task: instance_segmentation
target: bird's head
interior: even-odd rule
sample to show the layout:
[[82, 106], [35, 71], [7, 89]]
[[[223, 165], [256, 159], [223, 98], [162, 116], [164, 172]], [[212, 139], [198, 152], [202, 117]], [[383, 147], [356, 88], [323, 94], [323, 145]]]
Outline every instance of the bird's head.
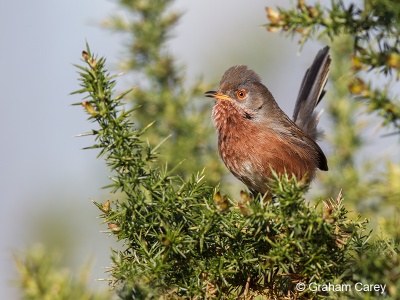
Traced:
[[245, 114], [247, 118], [251, 117], [256, 120], [259, 115], [265, 115], [266, 110], [269, 108], [275, 107], [276, 103], [272, 95], [266, 87], [262, 84], [259, 76], [252, 70], [248, 69], [248, 67], [243, 65], [240, 65], [229, 68], [223, 75], [217, 91], [207, 91], [204, 96], [214, 98], [218, 101], [228, 101], [237, 108], [237, 109]]

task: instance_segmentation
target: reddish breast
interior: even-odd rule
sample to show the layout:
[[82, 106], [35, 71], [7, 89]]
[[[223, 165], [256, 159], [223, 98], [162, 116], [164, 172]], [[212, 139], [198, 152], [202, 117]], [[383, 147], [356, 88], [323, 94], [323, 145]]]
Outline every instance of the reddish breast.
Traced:
[[218, 143], [219, 153], [227, 168], [240, 180], [251, 188], [260, 192], [265, 193], [268, 189], [268, 180], [272, 177], [271, 168], [275, 170], [278, 174], [283, 174], [285, 170], [289, 174], [295, 174], [297, 178], [301, 178], [306, 175], [308, 180], [312, 180], [314, 176], [316, 165], [315, 161], [309, 150], [305, 148], [295, 147], [291, 145], [290, 140], [277, 134], [270, 128], [266, 125], [246, 118], [246, 117], [235, 104], [230, 101], [217, 101], [213, 110], [213, 122], [218, 134]]

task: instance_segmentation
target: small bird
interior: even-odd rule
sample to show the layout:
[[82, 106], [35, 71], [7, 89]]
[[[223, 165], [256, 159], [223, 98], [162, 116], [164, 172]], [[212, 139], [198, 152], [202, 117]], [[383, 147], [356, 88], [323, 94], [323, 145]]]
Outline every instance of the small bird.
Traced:
[[273, 178], [272, 169], [280, 176], [286, 171], [288, 175], [295, 175], [297, 179], [302, 179], [309, 183], [314, 179], [317, 168], [324, 171], [328, 170], [327, 160], [323, 152], [316, 142], [321, 133], [317, 129], [318, 122], [320, 117], [314, 110], [324, 95], [324, 87], [328, 78], [330, 65], [329, 47], [327, 46], [318, 52], [311, 66], [306, 72], [302, 81], [295, 106], [292, 120], [281, 110], [268, 88], [261, 83], [260, 77], [246, 66], [240, 65], [229, 68], [224, 74], [220, 82], [218, 91], [207, 91], [204, 96], [216, 99], [212, 114], [212, 118], [218, 137], [218, 150], [221, 158], [231, 173], [245, 184], [253, 194], [259, 193], [263, 195], [269, 192], [270, 182]]

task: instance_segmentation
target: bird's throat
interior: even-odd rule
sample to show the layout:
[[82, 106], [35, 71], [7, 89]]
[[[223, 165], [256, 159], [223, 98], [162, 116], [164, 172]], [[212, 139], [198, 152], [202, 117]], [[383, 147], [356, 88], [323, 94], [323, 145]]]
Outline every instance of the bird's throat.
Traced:
[[217, 100], [214, 106], [212, 114], [212, 119], [218, 135], [223, 134], [223, 132], [229, 132], [234, 129], [239, 130], [238, 126], [243, 126], [244, 123], [249, 122], [253, 118], [253, 114], [241, 108], [237, 105], [231, 101], [222, 100]]

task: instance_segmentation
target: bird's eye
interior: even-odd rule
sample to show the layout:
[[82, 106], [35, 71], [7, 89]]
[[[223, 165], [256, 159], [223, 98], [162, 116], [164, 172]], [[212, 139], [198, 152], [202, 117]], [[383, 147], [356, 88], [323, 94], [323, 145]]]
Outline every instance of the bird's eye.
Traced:
[[242, 99], [246, 98], [247, 93], [246, 90], [242, 89], [241, 89], [237, 91], [236, 90], [236, 95], [239, 100], [244, 100]]

